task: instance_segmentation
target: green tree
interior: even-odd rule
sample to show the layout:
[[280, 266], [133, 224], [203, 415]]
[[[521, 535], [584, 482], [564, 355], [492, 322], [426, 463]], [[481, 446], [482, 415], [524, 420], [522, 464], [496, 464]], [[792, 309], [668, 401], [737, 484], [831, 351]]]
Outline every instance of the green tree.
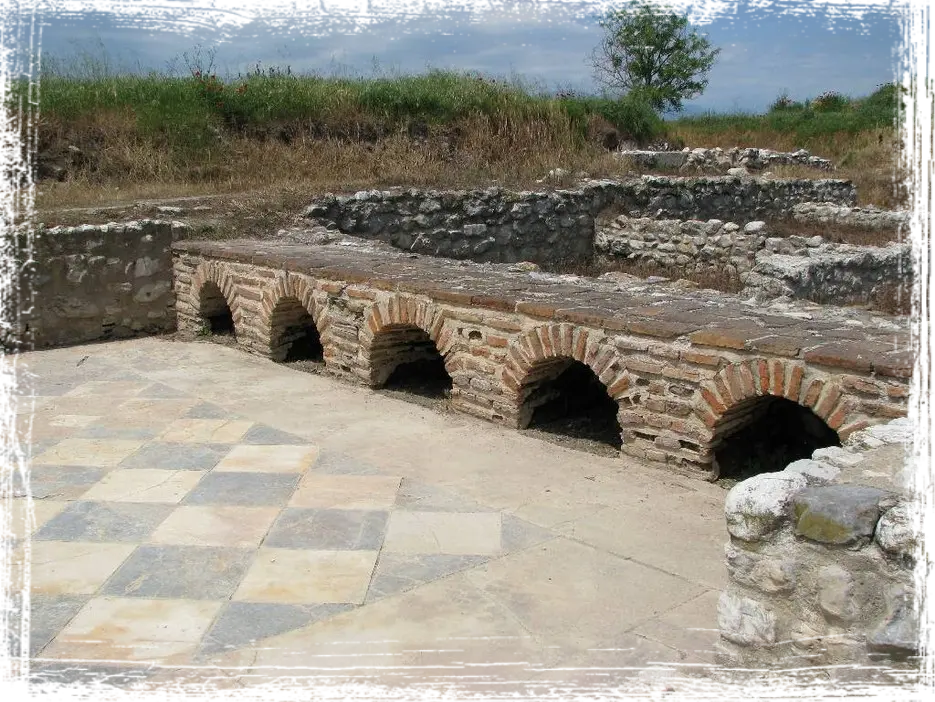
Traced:
[[707, 76], [720, 51], [689, 27], [687, 18], [674, 13], [669, 9], [638, 0], [632, 0], [626, 8], [610, 11], [599, 24], [606, 31], [602, 41], [590, 57], [596, 79], [604, 88], [617, 93], [633, 93], [643, 97], [656, 111], [681, 111], [683, 101], [701, 94], [708, 84]]

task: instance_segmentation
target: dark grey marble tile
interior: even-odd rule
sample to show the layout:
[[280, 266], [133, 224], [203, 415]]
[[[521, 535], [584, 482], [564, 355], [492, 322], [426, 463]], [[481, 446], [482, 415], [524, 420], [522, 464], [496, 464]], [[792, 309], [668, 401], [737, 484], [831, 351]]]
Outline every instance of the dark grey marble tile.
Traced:
[[153, 441], [144, 446], [120, 462], [120, 468], [139, 468], [177, 470], [209, 470], [217, 465], [230, 451], [233, 445], [223, 444], [176, 443]]
[[101, 590], [102, 595], [118, 597], [164, 598], [203, 600], [217, 600], [228, 599], [236, 589], [253, 559], [254, 550], [220, 547], [142, 545], [137, 548], [105, 584]]
[[71, 504], [37, 531], [32, 538], [41, 540], [106, 542], [117, 542], [132, 543], [144, 541], [172, 511], [175, 506], [162, 504], [79, 501]]
[[264, 543], [268, 547], [317, 550], [377, 550], [381, 547], [386, 528], [387, 512], [372, 510], [348, 510], [291, 508], [283, 511], [272, 527]]
[[78, 498], [105, 476], [108, 470], [103, 468], [80, 466], [63, 466], [39, 465], [32, 466], [29, 472], [29, 488], [34, 499], [74, 500]]
[[196, 655], [196, 660], [225, 651], [249, 645], [259, 640], [292, 631], [352, 609], [356, 605], [344, 604], [330, 604], [300, 605], [268, 603], [230, 602], [225, 605], [212, 627], [206, 635]]
[[40, 593], [30, 595], [30, 657], [37, 656], [67, 624], [78, 612], [90, 598], [90, 595], [71, 595], [59, 594], [55, 595]]
[[283, 506], [284, 506], [292, 495], [301, 476], [293, 473], [261, 473], [211, 472], [204, 476], [198, 484], [186, 497], [182, 504], [199, 505]]

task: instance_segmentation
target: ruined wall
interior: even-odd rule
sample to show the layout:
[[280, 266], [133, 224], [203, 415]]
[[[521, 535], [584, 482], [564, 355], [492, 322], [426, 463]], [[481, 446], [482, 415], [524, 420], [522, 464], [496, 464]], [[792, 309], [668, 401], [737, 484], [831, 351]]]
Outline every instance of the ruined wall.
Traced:
[[38, 348], [167, 332], [175, 328], [171, 245], [180, 229], [170, 222], [145, 220], [139, 222], [71, 227], [39, 228], [34, 237], [33, 261], [23, 268], [23, 285], [30, 287], [34, 294], [32, 311], [23, 311], [21, 338]]
[[852, 207], [826, 203], [804, 202], [794, 206], [792, 210], [792, 218], [796, 221], [806, 223], [826, 223], [862, 229], [875, 230], [895, 230], [904, 229], [904, 235], [908, 237], [908, 228], [911, 213], [907, 211], [900, 211], [884, 210], [873, 207]]
[[904, 465], [912, 434], [907, 420], [901, 419], [851, 434], [843, 447], [820, 449], [810, 459], [796, 461], [780, 473], [761, 474], [736, 485], [729, 494], [724, 508], [731, 541], [725, 550], [730, 581], [718, 604], [719, 658], [721, 664], [744, 667], [859, 664], [896, 665], [918, 654], [919, 632], [915, 603], [913, 571], [917, 546], [910, 516], [911, 504], [904, 475], [893, 469]]
[[595, 252], [605, 264], [620, 260], [640, 264], [650, 264], [687, 273], [704, 273], [738, 279], [745, 285], [745, 293], [766, 299], [784, 296], [826, 304], [868, 304], [877, 300], [892, 287], [900, 287], [908, 297], [911, 283], [911, 250], [909, 244], [894, 244], [886, 247], [858, 246], [831, 243], [818, 236], [771, 237], [768, 224], [761, 221], [748, 222], [744, 226], [715, 219], [707, 221], [631, 218], [622, 215], [598, 227], [594, 244]]
[[744, 168], [754, 171], [764, 170], [771, 167], [792, 165], [808, 167], [826, 171], [834, 171], [834, 164], [829, 160], [813, 156], [805, 149], [794, 152], [778, 152], [767, 149], [734, 147], [726, 150], [719, 148], [699, 148], [691, 149], [687, 147], [681, 151], [621, 151], [616, 155], [630, 160], [639, 166], [651, 168], [667, 168], [678, 169], [682, 172], [699, 172], [710, 173], [725, 172], [731, 168]]
[[546, 193], [510, 192], [498, 188], [470, 191], [363, 191], [351, 196], [326, 196], [312, 203], [304, 212], [307, 218], [362, 238], [374, 239], [416, 253], [486, 262], [516, 262], [524, 260], [546, 265], [591, 257], [596, 218], [608, 211], [650, 217], [750, 219], [787, 216], [796, 203], [814, 201], [851, 205], [857, 200], [854, 186], [848, 181], [824, 180], [763, 180], [728, 177], [696, 178], [671, 178], [647, 176], [631, 182], [591, 181], [576, 189]]

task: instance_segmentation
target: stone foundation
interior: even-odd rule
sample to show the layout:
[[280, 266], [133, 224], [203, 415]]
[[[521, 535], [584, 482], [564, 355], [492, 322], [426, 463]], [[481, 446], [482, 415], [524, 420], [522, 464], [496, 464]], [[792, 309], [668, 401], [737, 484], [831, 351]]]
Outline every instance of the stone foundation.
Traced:
[[161, 333], [175, 330], [171, 245], [179, 232], [179, 227], [169, 222], [145, 220], [138, 222], [93, 226], [38, 228], [34, 239], [33, 262], [23, 268], [23, 274], [29, 278], [22, 285], [31, 287], [34, 297], [32, 309], [23, 313], [18, 337], [36, 348]]
[[833, 163], [829, 160], [812, 156], [806, 149], [793, 152], [778, 152], [766, 149], [735, 147], [727, 150], [719, 148], [686, 148], [681, 151], [620, 151], [618, 155], [633, 162], [640, 167], [673, 169], [682, 172], [722, 173], [731, 168], [744, 168], [754, 171], [766, 170], [771, 167], [792, 165], [813, 168], [825, 171], [835, 171]]
[[823, 304], [871, 304], [890, 287], [901, 287], [908, 300], [911, 287], [911, 248], [909, 244], [895, 244], [886, 247], [858, 246], [829, 243], [821, 237], [771, 237], [768, 224], [761, 221], [748, 222], [744, 225], [713, 219], [706, 222], [695, 220], [662, 220], [621, 216], [599, 225], [594, 244], [596, 254], [607, 266], [618, 260], [693, 274], [705, 273], [714, 276], [738, 279], [745, 287], [744, 294], [752, 294], [761, 299], [780, 297], [808, 300]]
[[866, 207], [862, 208], [824, 203], [805, 202], [795, 205], [792, 209], [792, 218], [798, 222], [808, 223], [831, 224], [870, 230], [889, 230], [893, 231], [904, 230], [907, 236], [911, 213], [907, 211], [896, 211], [884, 210], [873, 207]]
[[902, 419], [851, 434], [843, 447], [817, 450], [811, 459], [795, 461], [782, 472], [757, 475], [735, 486], [727, 496], [725, 511], [730, 540], [726, 553], [730, 584], [719, 600], [718, 619], [721, 636], [718, 654], [720, 664], [746, 667], [820, 665], [898, 665], [918, 655], [919, 637], [913, 577], [917, 545], [910, 518], [911, 504], [905, 475], [900, 473], [913, 435], [907, 421]]
[[452, 381], [451, 408], [512, 427], [524, 427], [543, 394], [541, 389], [574, 361], [589, 367], [618, 404], [623, 453], [710, 478], [716, 475], [714, 450], [756, 417], [769, 397], [785, 398], [807, 407], [842, 437], [871, 424], [904, 415], [911, 359], [906, 331], [890, 321], [864, 319], [857, 328], [826, 320], [765, 314], [726, 295], [646, 294], [605, 282], [509, 271], [507, 267], [410, 256], [390, 249], [348, 240], [334, 245], [291, 245], [266, 241], [226, 242], [180, 242], [175, 245], [175, 276], [179, 328], [191, 334], [204, 329], [221, 293], [232, 315], [238, 344], [252, 352], [277, 359], [296, 317], [281, 311], [304, 308], [320, 337], [326, 369], [336, 375], [378, 387], [400, 363], [441, 356]]
[[496, 188], [472, 191], [364, 191], [351, 196], [326, 196], [313, 203], [305, 211], [306, 218], [361, 238], [377, 240], [414, 253], [485, 262], [510, 262], [529, 261], [545, 265], [589, 259], [592, 254], [596, 219], [611, 212], [650, 217], [750, 219], [787, 216], [798, 202], [815, 201], [851, 206], [856, 200], [855, 187], [847, 180], [769, 180], [728, 177], [696, 178], [645, 177], [627, 182], [591, 181], [574, 190], [558, 190], [550, 193], [510, 192]]

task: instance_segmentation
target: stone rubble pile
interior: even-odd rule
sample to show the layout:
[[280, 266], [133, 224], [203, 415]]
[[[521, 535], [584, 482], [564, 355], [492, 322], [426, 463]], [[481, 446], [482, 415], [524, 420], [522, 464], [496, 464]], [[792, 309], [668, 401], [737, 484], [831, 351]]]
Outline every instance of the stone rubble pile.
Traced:
[[810, 458], [793, 462], [783, 472], [760, 474], [737, 484], [728, 494], [724, 511], [731, 542], [725, 547], [730, 582], [718, 605], [718, 659], [721, 664], [749, 667], [784, 665], [898, 664], [918, 654], [919, 624], [914, 605], [914, 567], [917, 543], [911, 517], [914, 506], [904, 476], [898, 473], [913, 437], [907, 418], [853, 432], [842, 447], [819, 448]]

